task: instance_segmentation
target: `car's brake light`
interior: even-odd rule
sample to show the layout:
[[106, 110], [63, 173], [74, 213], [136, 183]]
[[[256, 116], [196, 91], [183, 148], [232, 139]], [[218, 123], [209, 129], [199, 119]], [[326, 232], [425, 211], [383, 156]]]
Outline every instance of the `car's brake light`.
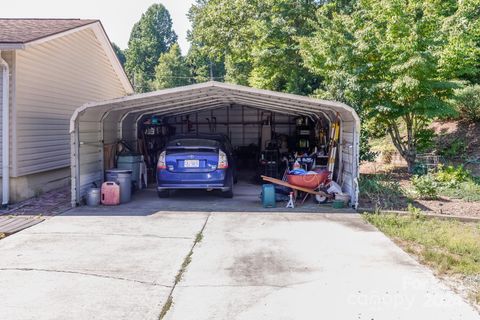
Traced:
[[166, 159], [165, 161], [166, 155], [166, 151], [163, 151], [159, 156], [158, 162], [157, 165], [157, 169], [165, 169], [167, 168], [166, 163]]
[[227, 169], [228, 167], [228, 162], [227, 155], [221, 150], [219, 150], [219, 155], [218, 164], [217, 168], [220, 169]]

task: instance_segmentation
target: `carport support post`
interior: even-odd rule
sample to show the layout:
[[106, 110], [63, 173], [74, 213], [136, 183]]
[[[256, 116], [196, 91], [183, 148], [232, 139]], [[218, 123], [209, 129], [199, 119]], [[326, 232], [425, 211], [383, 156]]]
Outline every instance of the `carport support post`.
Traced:
[[75, 128], [71, 135], [71, 145], [72, 143], [71, 152], [71, 196], [72, 198], [71, 203], [72, 207], [76, 207], [79, 203], [80, 193], [80, 155], [79, 134], [79, 130], [78, 117], [75, 121]]

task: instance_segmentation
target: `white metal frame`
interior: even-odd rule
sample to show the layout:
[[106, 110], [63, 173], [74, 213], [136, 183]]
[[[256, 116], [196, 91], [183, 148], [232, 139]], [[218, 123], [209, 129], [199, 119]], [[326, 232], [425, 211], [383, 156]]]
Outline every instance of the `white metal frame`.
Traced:
[[[105, 130], [115, 130], [115, 136], [120, 139], [124, 137], [123, 126], [129, 115], [137, 115], [128, 121], [134, 121], [135, 137], [137, 136], [138, 122], [144, 115], [155, 114], [166, 116], [194, 113], [199, 111], [224, 107], [233, 104], [238, 104], [273, 112], [296, 115], [302, 115], [318, 119], [321, 114], [330, 124], [338, 112], [342, 126], [341, 138], [343, 135], [343, 123], [348, 122], [353, 124], [353, 146], [354, 166], [358, 166], [360, 125], [360, 119], [352, 108], [339, 102], [322, 100], [301, 96], [251, 88], [242, 86], [222, 83], [212, 81], [205, 83], [163, 90], [119, 98], [106, 101], [86, 104], [76, 110], [71, 118], [70, 127], [70, 132], [72, 136], [72, 205], [76, 205], [82, 196], [80, 183], [81, 146], [79, 124], [83, 117], [88, 115], [89, 119], [99, 119], [102, 132], [98, 135], [102, 144]], [[358, 168], [353, 167], [352, 176], [353, 199], [357, 199], [358, 185], [355, 181], [358, 176]], [[107, 119], [117, 119], [115, 129], [110, 123], [108, 128], [103, 125]], [[339, 158], [343, 157], [343, 150]]]

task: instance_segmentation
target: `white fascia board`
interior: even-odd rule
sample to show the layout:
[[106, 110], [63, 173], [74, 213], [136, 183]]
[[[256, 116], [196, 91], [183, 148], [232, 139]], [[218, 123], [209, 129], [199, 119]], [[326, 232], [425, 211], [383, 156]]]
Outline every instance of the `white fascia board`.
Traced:
[[111, 42], [102, 25], [100, 21], [98, 21], [91, 26], [97, 38], [100, 42], [105, 52], [111, 63], [113, 68], [117, 74], [127, 94], [130, 95], [134, 93], [134, 89], [127, 76], [120, 62], [113, 49]]

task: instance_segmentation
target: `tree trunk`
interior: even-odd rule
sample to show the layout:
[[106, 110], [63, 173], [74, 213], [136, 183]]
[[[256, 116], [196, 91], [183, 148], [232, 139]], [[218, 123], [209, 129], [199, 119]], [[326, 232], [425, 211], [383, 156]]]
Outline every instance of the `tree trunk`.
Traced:
[[414, 136], [410, 121], [406, 121], [407, 131], [407, 138], [405, 142], [399, 131], [399, 129], [396, 123], [391, 123], [388, 131], [393, 143], [401, 155], [405, 160], [407, 162], [408, 172], [412, 174], [415, 163], [417, 154], [416, 147], [414, 141]]
[[416, 154], [408, 154], [403, 158], [405, 159], [407, 163], [408, 171], [409, 173], [413, 173], [414, 165], [415, 167]]

